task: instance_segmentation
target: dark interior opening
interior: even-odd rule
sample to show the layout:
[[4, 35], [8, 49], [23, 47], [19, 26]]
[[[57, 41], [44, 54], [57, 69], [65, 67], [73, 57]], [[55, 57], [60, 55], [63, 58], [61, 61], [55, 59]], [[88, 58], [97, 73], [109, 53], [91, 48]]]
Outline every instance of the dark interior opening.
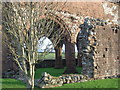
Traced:
[[105, 54], [103, 54], [103, 58], [105, 58]]
[[102, 29], [105, 30], [105, 28]]
[[117, 56], [118, 61], [119, 60], [119, 56]]
[[95, 69], [97, 69], [97, 66], [95, 66]]
[[115, 30], [115, 33], [118, 33], [118, 30]]
[[110, 40], [110, 38], [107, 39]]
[[108, 48], [105, 48], [105, 51], [108, 51]]
[[114, 28], [112, 30], [114, 33]]

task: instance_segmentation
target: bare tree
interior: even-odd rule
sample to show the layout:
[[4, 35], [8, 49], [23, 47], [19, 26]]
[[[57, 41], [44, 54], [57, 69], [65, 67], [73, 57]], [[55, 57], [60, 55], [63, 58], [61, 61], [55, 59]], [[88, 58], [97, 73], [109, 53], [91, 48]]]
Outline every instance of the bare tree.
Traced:
[[[33, 89], [34, 87], [34, 81], [35, 69], [35, 65], [38, 61], [38, 51], [37, 53], [38, 47], [37, 48], [38, 41], [39, 39], [45, 36], [45, 37], [49, 37], [50, 39], [53, 43], [54, 47], [59, 43], [64, 32], [64, 28], [60, 25], [58, 24], [54, 21], [48, 18], [44, 18], [41, 16], [46, 16], [50, 14], [51, 15], [57, 8], [57, 1], [56, 3], [48, 2], [13, 2], [5, 2], [7, 3], [3, 3], [3, 32], [6, 37], [6, 40], [8, 44], [8, 46], [11, 52], [14, 59], [18, 65], [20, 69], [24, 74], [25, 80], [27, 84], [27, 88], [29, 88]], [[50, 50], [46, 50], [44, 54], [49, 51]]]

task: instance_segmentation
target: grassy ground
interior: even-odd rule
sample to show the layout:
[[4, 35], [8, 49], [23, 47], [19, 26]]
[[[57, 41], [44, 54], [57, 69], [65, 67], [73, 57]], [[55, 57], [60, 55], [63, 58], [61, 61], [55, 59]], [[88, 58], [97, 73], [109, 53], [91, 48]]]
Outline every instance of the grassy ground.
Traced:
[[[55, 77], [62, 75], [64, 71], [66, 68], [62, 69], [58, 69], [50, 68], [43, 68], [39, 69], [36, 69], [35, 77], [36, 79], [40, 78], [41, 74], [44, 72], [46, 72], [52, 75], [53, 76], [57, 76]], [[81, 69], [83, 68], [80, 67], [78, 67], [76, 68], [79, 74], [81, 73]]]
[[[66, 84], [60, 87], [55, 87], [58, 88], [117, 88], [118, 86], [118, 79], [107, 79], [103, 80], [99, 80], [91, 81], [80, 83], [78, 83]], [[26, 87], [25, 84], [18, 80], [12, 79], [11, 79], [5, 78], [7, 79], [2, 79], [2, 87], [5, 88], [25, 88]], [[36, 69], [35, 79], [36, 77], [36, 79], [40, 78], [42, 72], [47, 72], [51, 74], [53, 76], [58, 76], [62, 75], [62, 72], [63, 74], [65, 67], [64, 69], [60, 69], [48, 68], [39, 68], [41, 69]], [[78, 68], [77, 66], [77, 70], [80, 74], [81, 72], [81, 68]], [[120, 78], [119, 79], [120, 81]]]
[[[45, 72], [46, 72], [52, 75], [53, 76], [57, 76], [55, 77], [62, 75], [65, 69], [64, 67], [64, 69], [60, 69], [48, 68], [39, 68], [41, 69], [36, 69], [35, 78], [35, 79], [39, 79], [40, 78], [42, 73]], [[12, 79], [5, 78], [7, 79], [2, 79], [2, 87], [5, 88], [25, 88], [25, 84], [18, 80]], [[81, 67], [77, 67], [76, 70], [77, 68], [78, 73], [81, 73]]]
[[[80, 83], [76, 83], [66, 84], [60, 87], [53, 87], [56, 88], [118, 88], [118, 79], [105, 79], [103, 80], [97, 80], [91, 81]], [[25, 88], [26, 87], [25, 84], [18, 80], [12, 79], [2, 79], [2, 88]], [[119, 79], [120, 81], [120, 78]]]
[[5, 78], [7, 79], [2, 79], [2, 88], [26, 88], [25, 84], [21, 81], [13, 79], [11, 79]]
[[98, 80], [90, 81], [81, 83], [77, 83], [65, 84], [63, 86], [59, 87], [54, 87], [57, 88], [118, 88], [118, 80], [120, 80], [120, 79], [116, 79], [118, 78], [114, 79], [110, 79]]

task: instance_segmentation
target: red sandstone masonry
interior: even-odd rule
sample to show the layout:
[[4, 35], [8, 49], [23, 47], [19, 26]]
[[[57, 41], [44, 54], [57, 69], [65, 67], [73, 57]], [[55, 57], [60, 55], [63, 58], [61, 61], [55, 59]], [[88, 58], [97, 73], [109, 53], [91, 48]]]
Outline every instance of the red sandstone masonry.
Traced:
[[[66, 60], [68, 64], [67, 64], [68, 66], [66, 67], [69, 67], [71, 62], [74, 65], [75, 58], [74, 53], [74, 45], [76, 42], [76, 41], [80, 27], [79, 29], [80, 24], [83, 24], [84, 22], [85, 17], [88, 16], [105, 20], [109, 19], [111, 22], [114, 18], [113, 16], [109, 14], [105, 14], [105, 9], [104, 11], [103, 4], [105, 3], [99, 2], [86, 2], [88, 3], [82, 2], [67, 2], [64, 6], [63, 3], [59, 3], [58, 6], [59, 7], [63, 7], [62, 10], [60, 10], [56, 11], [56, 15], [62, 19], [64, 23], [60, 23], [60, 24], [64, 24], [67, 26], [70, 33], [70, 37], [66, 38], [68, 40], [67, 44], [68, 44], [66, 48], [67, 48], [66, 53]], [[94, 76], [95, 78], [99, 77], [103, 77], [109, 75], [107, 76], [111, 75], [120, 74], [117, 70], [118, 70], [118, 62], [114, 62], [118, 60], [119, 60], [118, 53], [118, 44], [117, 39], [118, 41], [118, 36], [119, 30], [118, 33], [113, 32], [111, 27], [109, 26], [99, 26], [96, 28], [97, 34], [97, 36], [96, 36], [99, 43], [99, 47], [98, 45], [97, 48], [96, 47], [98, 53], [95, 57], [94, 59], [94, 63], [98, 64], [97, 65], [97, 67], [94, 67], [95, 64], [94, 64], [92, 68], [93, 68]], [[3, 54], [3, 72], [10, 68], [13, 69], [13, 65], [12, 61], [9, 61], [8, 58], [8, 50], [5, 44], [3, 44], [2, 52]], [[118, 6], [112, 3], [110, 3], [106, 4], [110, 7], [114, 6]], [[56, 17], [55, 19], [53, 15], [53, 19], [56, 20]], [[88, 69], [85, 70], [89, 70], [89, 68], [90, 67], [87, 67]], [[114, 13], [116, 13], [115, 11]], [[107, 51], [106, 49], [107, 47]], [[86, 64], [88, 64], [87, 62]], [[71, 55], [72, 54], [74, 55]], [[74, 69], [74, 66], [73, 67]], [[98, 69], [95, 69], [96, 68]]]

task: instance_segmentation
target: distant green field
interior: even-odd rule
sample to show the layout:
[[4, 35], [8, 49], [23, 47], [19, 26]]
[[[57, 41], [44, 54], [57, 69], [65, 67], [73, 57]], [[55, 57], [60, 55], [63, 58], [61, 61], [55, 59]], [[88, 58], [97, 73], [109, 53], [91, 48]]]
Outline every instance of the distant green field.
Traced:
[[[38, 59], [44, 59], [42, 60], [49, 59], [55, 59], [55, 53], [49, 53], [43, 56], [42, 57], [42, 53], [40, 51]], [[65, 59], [65, 53], [62, 53], [62, 59]], [[77, 53], [75, 53], [75, 57], [77, 58]]]

